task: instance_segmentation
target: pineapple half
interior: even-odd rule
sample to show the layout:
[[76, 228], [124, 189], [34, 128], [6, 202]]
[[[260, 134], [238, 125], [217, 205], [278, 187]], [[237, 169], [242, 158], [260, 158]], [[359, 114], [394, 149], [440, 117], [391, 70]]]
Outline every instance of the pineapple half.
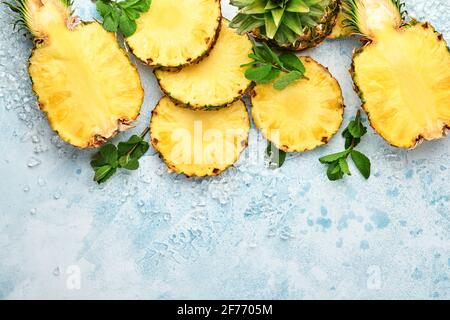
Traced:
[[221, 31], [216, 44], [208, 56], [199, 63], [194, 65], [187, 66], [179, 70], [172, 71], [159, 69], [155, 71], [155, 75], [163, 91], [176, 102], [193, 109], [202, 110], [218, 109], [228, 105], [241, 98], [248, 90], [253, 83], [245, 77], [245, 68], [240, 66], [253, 60], [247, 56], [252, 53], [252, 44], [247, 36], [238, 34], [232, 29], [227, 26], [228, 22], [223, 18]]
[[220, 29], [221, 13], [221, 0], [152, 0], [151, 9], [139, 17], [137, 21], [137, 31], [126, 40], [133, 53], [143, 62], [153, 67], [160, 67], [175, 68], [194, 63], [202, 59], [211, 49], [214, 45]]
[[277, 148], [286, 152], [302, 152], [313, 149], [328, 142], [341, 126], [343, 119], [344, 106], [342, 93], [339, 84], [332, 76], [327, 69], [309, 57], [300, 57], [305, 66], [307, 79], [300, 80], [281, 91], [275, 90], [272, 84], [257, 85], [252, 96], [252, 113], [255, 124], [262, 132], [265, 137], [274, 144]]
[[195, 111], [176, 106], [170, 98], [164, 96], [153, 111], [150, 127], [151, 131], [151, 143], [166, 163], [170, 171], [190, 177], [217, 176], [237, 161], [241, 153], [246, 147], [248, 143], [248, 135], [250, 127], [250, 121], [245, 104], [241, 101], [237, 101], [228, 108], [215, 111]]
[[20, 15], [19, 21], [33, 34], [35, 46], [29, 61], [29, 71], [32, 81], [32, 87], [38, 98], [40, 109], [47, 114], [50, 125], [63, 140], [79, 148], [98, 147], [118, 132], [129, 128], [131, 122], [138, 117], [144, 96], [143, 90], [137, 70], [131, 63], [126, 54], [119, 46], [114, 35], [105, 31], [99, 23], [79, 23], [78, 17], [71, 17], [70, 1], [66, 0], [18, 0], [8, 6]]
[[239, 8], [238, 15], [231, 21], [231, 26], [237, 29], [241, 33], [249, 32], [255, 37], [269, 42], [274, 45], [291, 50], [304, 50], [318, 45], [331, 33], [334, 26], [339, 9], [340, 0], [231, 0], [231, 4]]
[[355, 52], [351, 71], [355, 85], [363, 103], [363, 108], [367, 113], [372, 126], [382, 137], [395, 147], [413, 148], [423, 140], [430, 140], [442, 138], [450, 126], [450, 52], [442, 35], [436, 32], [430, 24], [415, 21], [405, 24], [401, 5], [398, 0], [345, 0], [346, 23], [353, 32], [363, 35], [367, 41], [364, 47]]

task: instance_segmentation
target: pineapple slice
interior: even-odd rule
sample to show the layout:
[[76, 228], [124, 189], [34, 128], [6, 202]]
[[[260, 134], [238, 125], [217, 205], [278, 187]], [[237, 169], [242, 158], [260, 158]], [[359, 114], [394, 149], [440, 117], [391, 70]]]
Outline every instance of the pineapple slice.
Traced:
[[351, 32], [350, 31], [345, 25], [345, 15], [343, 11], [343, 8], [341, 8], [337, 16], [336, 23], [332, 30], [331, 34], [328, 37], [328, 39], [336, 39], [348, 36], [350, 36]]
[[220, 0], [153, 0], [150, 10], [142, 15], [137, 21], [137, 31], [126, 40], [133, 53], [141, 60], [151, 66], [174, 68], [197, 62], [205, 56], [214, 45], [220, 28], [221, 12], [221, 5]]
[[252, 113], [255, 124], [262, 132], [264, 136], [278, 148], [286, 152], [303, 152], [327, 143], [338, 130], [342, 124], [344, 108], [342, 92], [338, 83], [331, 75], [327, 69], [309, 57], [300, 57], [305, 66], [307, 79], [300, 80], [281, 91], [274, 89], [272, 84], [257, 85], [252, 96]]
[[155, 74], [163, 91], [175, 101], [185, 105], [192, 109], [217, 109], [230, 104], [237, 100], [244, 95], [253, 83], [244, 76], [245, 68], [240, 66], [253, 60], [247, 56], [252, 52], [252, 44], [246, 35], [239, 35], [232, 29], [227, 26], [227, 22], [224, 18], [218, 40], [214, 48], [206, 58], [198, 64], [185, 67], [178, 71], [156, 70]]
[[354, 32], [362, 34], [368, 39], [368, 43], [354, 54], [352, 73], [354, 81], [372, 126], [382, 137], [395, 147], [414, 148], [420, 141], [438, 139], [444, 136], [446, 131], [450, 126], [450, 54], [445, 41], [428, 23], [404, 23], [401, 10], [402, 6], [397, 0], [384, 0], [380, 1], [368, 0], [347, 0], [350, 10], [347, 10], [348, 20]]
[[247, 147], [250, 122], [245, 105], [242, 101], [237, 101], [228, 108], [215, 111], [195, 111], [176, 106], [172, 100], [164, 96], [153, 111], [150, 127], [151, 131], [151, 142], [153, 146], [160, 154], [171, 171], [188, 176], [217, 176], [238, 160], [240, 153]]
[[79, 24], [78, 19], [70, 15], [71, 11], [67, 0], [20, 0], [9, 6], [22, 14], [20, 20], [31, 31], [35, 38], [35, 46], [29, 62], [29, 73], [33, 83], [32, 87], [38, 98], [40, 108], [47, 114], [50, 125], [60, 136], [65, 141], [79, 148], [97, 147], [120, 131], [126, 130], [132, 121], [138, 117], [144, 95], [137, 70], [131, 63], [126, 54], [118, 45], [114, 34], [106, 32], [98, 23]]

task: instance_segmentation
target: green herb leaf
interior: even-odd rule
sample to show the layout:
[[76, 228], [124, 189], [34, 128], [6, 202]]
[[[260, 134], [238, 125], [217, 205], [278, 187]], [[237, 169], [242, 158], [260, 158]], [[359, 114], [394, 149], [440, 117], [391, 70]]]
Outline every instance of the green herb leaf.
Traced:
[[295, 54], [291, 53], [285, 53], [280, 56], [280, 59], [282, 63], [285, 68], [291, 71], [297, 71], [303, 74], [306, 72], [305, 68], [302, 62], [301, 61]]
[[282, 76], [275, 81], [274, 86], [275, 89], [280, 91], [284, 89], [296, 81], [302, 78], [303, 76], [302, 72], [296, 71], [292, 71]]
[[371, 163], [367, 156], [354, 149], [360, 143], [361, 139], [367, 132], [367, 128], [362, 124], [359, 110], [355, 118], [355, 119], [350, 122], [347, 128], [343, 131], [342, 135], [345, 139], [345, 151], [325, 156], [319, 159], [320, 162], [328, 165], [327, 174], [330, 181], [335, 181], [343, 178], [344, 174], [351, 175], [347, 159], [350, 154], [355, 165], [364, 177], [368, 179], [371, 173]]
[[334, 181], [342, 179], [344, 175], [342, 171], [338, 161], [332, 163], [328, 166], [327, 175], [327, 176], [330, 181]]
[[139, 18], [141, 14], [147, 12], [149, 9], [151, 4], [151, 0], [124, 0], [120, 1], [106, 0], [96, 0], [96, 8], [98, 12], [103, 19], [103, 25], [104, 29], [110, 32], [115, 32], [120, 31], [124, 37], [128, 37], [135, 33], [137, 26], [135, 20]]
[[129, 140], [124, 142], [120, 142], [117, 147], [112, 144], [107, 144], [100, 148], [99, 152], [96, 154], [91, 162], [91, 165], [95, 172], [94, 181], [101, 183], [105, 182], [114, 175], [118, 168], [122, 168], [128, 170], [137, 170], [139, 167], [139, 160], [149, 149], [149, 142], [144, 141], [144, 137], [148, 134], [150, 129], [146, 128], [140, 136], [135, 135], [129, 138]]
[[345, 151], [341, 152], [333, 154], [320, 158], [319, 161], [324, 164], [329, 164], [338, 161], [340, 158], [347, 157], [348, 153], [348, 151]]
[[366, 180], [367, 179], [369, 178], [371, 173], [371, 163], [369, 159], [363, 154], [362, 153], [355, 150], [354, 149], [351, 153], [351, 157], [355, 165]]

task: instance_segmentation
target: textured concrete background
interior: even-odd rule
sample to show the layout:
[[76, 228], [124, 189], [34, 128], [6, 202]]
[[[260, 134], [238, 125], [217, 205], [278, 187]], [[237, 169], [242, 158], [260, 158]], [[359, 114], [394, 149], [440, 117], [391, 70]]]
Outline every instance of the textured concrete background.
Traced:
[[[283, 299], [292, 298], [423, 298], [450, 299], [450, 139], [423, 144], [415, 151], [402, 151], [390, 147], [371, 130], [360, 147], [373, 160], [373, 175], [367, 183], [357, 174], [341, 182], [331, 183], [325, 178], [325, 169], [317, 160], [321, 155], [342, 149], [343, 141], [338, 136], [327, 146], [305, 154], [291, 156], [283, 168], [273, 171], [255, 156], [266, 145], [257, 142], [257, 132], [252, 132], [251, 147], [237, 165], [218, 178], [194, 180], [166, 173], [166, 167], [153, 152], [148, 152], [138, 173], [122, 173], [100, 188], [94, 184], [89, 162], [92, 151], [78, 151], [66, 145], [49, 129], [45, 117], [36, 109], [26, 69], [31, 44], [22, 34], [11, 32], [12, 19], [3, 6], [0, 10], [0, 126], [4, 129], [0, 139], [0, 298], [269, 298]], [[360, 103], [354, 92], [348, 71], [352, 50], [359, 44], [351, 39], [328, 42], [306, 53], [330, 68], [342, 86], [347, 106], [346, 120], [353, 116]], [[450, 40], [450, 3], [446, 0], [407, 0], [407, 7], [410, 13], [420, 19], [427, 19]], [[135, 132], [139, 132], [149, 121], [150, 113], [160, 94], [150, 69], [141, 66], [140, 70], [146, 91], [146, 100]], [[78, 14], [90, 18], [92, 6], [88, 0], [76, 2]], [[223, 4], [225, 16], [232, 17], [234, 11], [228, 4]]]

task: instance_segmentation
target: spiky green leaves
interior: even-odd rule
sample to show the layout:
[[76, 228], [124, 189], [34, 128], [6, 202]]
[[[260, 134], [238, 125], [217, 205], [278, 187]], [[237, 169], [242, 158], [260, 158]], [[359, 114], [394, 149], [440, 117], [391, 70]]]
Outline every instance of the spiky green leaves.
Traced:
[[237, 29], [239, 33], [245, 33], [257, 29], [268, 38], [276, 41], [282, 44], [293, 43], [304, 33], [305, 28], [312, 28], [318, 25], [325, 13], [326, 8], [330, 4], [330, 0], [231, 0], [231, 4], [239, 8], [239, 12], [236, 17], [232, 20], [230, 26]]
[[264, 84], [273, 82], [273, 85], [276, 90], [282, 90], [298, 80], [305, 78], [304, 74], [306, 71], [305, 67], [299, 58], [299, 57], [292, 53], [284, 53], [279, 55], [275, 52], [266, 44], [259, 45], [255, 42], [253, 42], [253, 53], [248, 56], [253, 59], [253, 61], [242, 66], [245, 67], [249, 67], [245, 73], [246, 78], [258, 84]]

